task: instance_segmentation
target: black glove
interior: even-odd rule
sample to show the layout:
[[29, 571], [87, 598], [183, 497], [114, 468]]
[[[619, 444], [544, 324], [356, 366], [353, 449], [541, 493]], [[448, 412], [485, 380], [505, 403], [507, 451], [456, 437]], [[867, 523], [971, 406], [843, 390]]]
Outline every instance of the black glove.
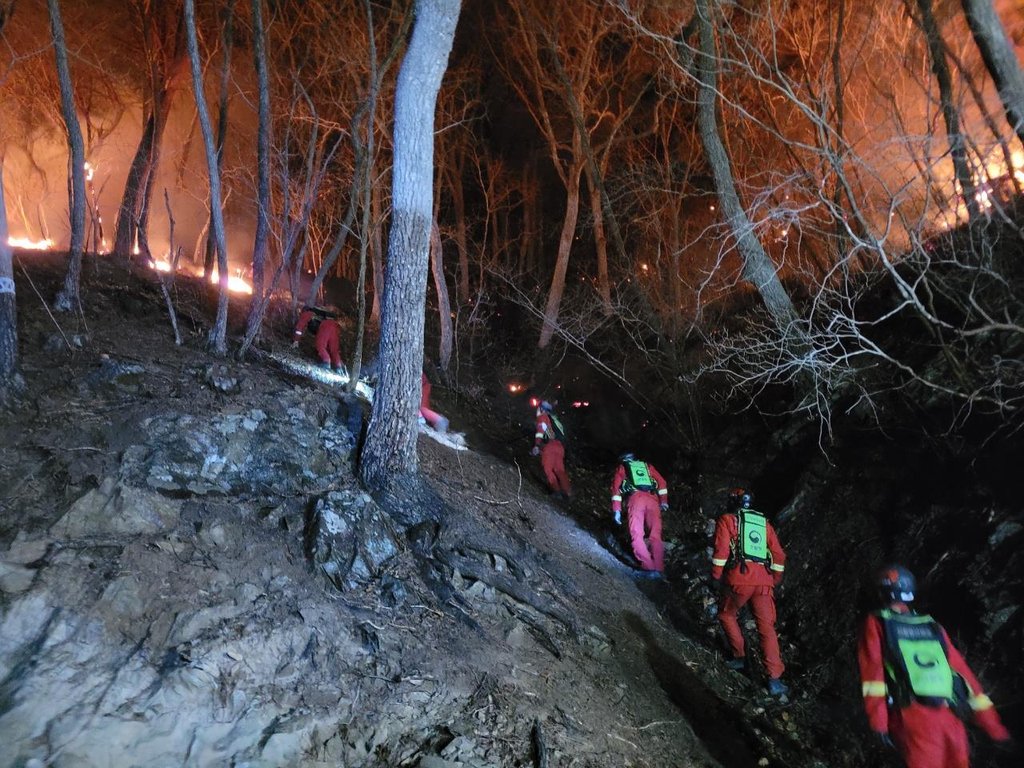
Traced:
[[1006, 755], [1016, 755], [1018, 751], [1018, 743], [1012, 737], [1007, 739], [999, 740], [994, 742], [995, 749], [1000, 753]]

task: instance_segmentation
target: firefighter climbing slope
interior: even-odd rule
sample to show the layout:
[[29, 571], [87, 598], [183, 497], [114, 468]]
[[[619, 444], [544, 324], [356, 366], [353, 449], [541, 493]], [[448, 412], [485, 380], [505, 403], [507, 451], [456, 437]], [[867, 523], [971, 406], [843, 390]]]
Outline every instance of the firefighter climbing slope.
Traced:
[[341, 327], [338, 321], [338, 309], [332, 305], [325, 308], [305, 306], [300, 314], [293, 332], [293, 347], [297, 347], [307, 328], [315, 334], [315, 346], [317, 354], [323, 367], [329, 367], [338, 373], [344, 370], [340, 354], [340, 335]]
[[[668, 510], [668, 492], [665, 480], [652, 465], [638, 459], [631, 453], [625, 453], [620, 458], [611, 486], [611, 506], [616, 524], [621, 525], [622, 496], [626, 496], [628, 526], [634, 555], [646, 572], [661, 573], [664, 569], [664, 551], [661, 537], [662, 527], [661, 513]], [[645, 536], [649, 538], [650, 546], [645, 541]]]
[[866, 616], [857, 646], [864, 704], [870, 727], [883, 743], [898, 750], [908, 768], [969, 768], [969, 749], [967, 733], [961, 716], [972, 720], [997, 742], [1008, 742], [1010, 736], [977, 679], [942, 627], [928, 615], [915, 613], [910, 607], [915, 598], [916, 584], [913, 575], [903, 566], [891, 565], [882, 569], [876, 580], [883, 609]]
[[740, 487], [730, 492], [727, 502], [727, 511], [718, 518], [715, 531], [711, 575], [717, 581], [724, 577], [719, 603], [719, 621], [725, 633], [732, 656], [726, 665], [735, 670], [744, 670], [746, 666], [744, 639], [737, 615], [748, 602], [753, 613], [768, 678], [768, 692], [774, 696], [785, 696], [789, 689], [780, 679], [784, 670], [775, 626], [776, 614], [774, 587], [781, 583], [785, 564], [785, 555], [773, 527], [762, 514], [751, 508], [752, 495]]
[[564, 465], [565, 453], [565, 430], [555, 413], [553, 407], [548, 401], [540, 401], [536, 411], [535, 442], [531, 453], [535, 456], [540, 455], [542, 467], [551, 492], [557, 497], [570, 498], [572, 494], [571, 485]]

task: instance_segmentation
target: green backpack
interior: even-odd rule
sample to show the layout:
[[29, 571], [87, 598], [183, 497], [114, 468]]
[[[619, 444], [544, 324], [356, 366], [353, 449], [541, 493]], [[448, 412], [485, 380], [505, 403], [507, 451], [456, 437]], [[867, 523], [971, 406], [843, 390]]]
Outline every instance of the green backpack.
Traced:
[[742, 508], [737, 511], [739, 540], [737, 549], [741, 560], [767, 564], [771, 563], [771, 557], [768, 545], [767, 518], [760, 513], [752, 509]]
[[956, 689], [957, 677], [949, 663], [945, 644], [940, 626], [929, 615], [903, 614], [888, 610], [882, 610], [878, 614], [883, 626], [886, 643], [886, 673], [894, 684], [894, 700], [903, 707], [912, 700], [931, 706], [945, 704], [956, 705], [958, 697]]
[[646, 462], [637, 460], [622, 462], [626, 470], [626, 477], [622, 486], [622, 491], [628, 493], [635, 491], [646, 491], [648, 492], [656, 490], [657, 484], [650, 474]]

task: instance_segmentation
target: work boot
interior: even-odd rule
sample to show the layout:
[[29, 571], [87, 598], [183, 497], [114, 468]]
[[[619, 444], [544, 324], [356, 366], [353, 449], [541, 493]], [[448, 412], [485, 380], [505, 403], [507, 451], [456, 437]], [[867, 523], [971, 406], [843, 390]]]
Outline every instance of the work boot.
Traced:
[[778, 678], [770, 678], [767, 685], [769, 694], [775, 697], [781, 697], [786, 696], [789, 692], [789, 688]]
[[734, 657], [726, 661], [726, 667], [731, 670], [741, 672], [745, 670], [746, 666], [746, 661], [745, 657]]

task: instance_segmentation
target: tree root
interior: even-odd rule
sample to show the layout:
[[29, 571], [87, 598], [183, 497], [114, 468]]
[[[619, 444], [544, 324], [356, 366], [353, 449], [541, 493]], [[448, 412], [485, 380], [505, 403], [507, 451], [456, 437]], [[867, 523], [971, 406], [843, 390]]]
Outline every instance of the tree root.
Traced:
[[566, 611], [528, 588], [521, 585], [506, 575], [495, 571], [471, 559], [448, 550], [437, 549], [434, 554], [440, 561], [467, 577], [484, 583], [518, 601], [557, 621], [567, 628], [578, 641], [580, 635], [580, 628], [574, 617]]

